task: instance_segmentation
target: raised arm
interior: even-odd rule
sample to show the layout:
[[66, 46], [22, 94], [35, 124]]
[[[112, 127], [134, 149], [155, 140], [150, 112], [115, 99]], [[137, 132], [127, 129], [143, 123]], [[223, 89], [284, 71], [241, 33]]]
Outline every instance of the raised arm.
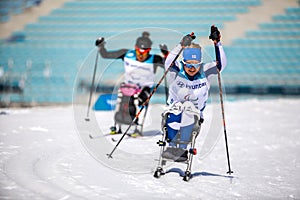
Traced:
[[182, 48], [181, 44], [177, 44], [179, 45], [176, 45], [176, 47], [170, 51], [165, 61], [165, 68], [167, 71], [169, 67], [173, 67], [171, 65], [176, 56], [178, 55]]
[[156, 73], [158, 67], [164, 68], [165, 59], [166, 59], [169, 53], [168, 49], [166, 44], [160, 44], [159, 47], [161, 51], [162, 55], [163, 56], [159, 55], [154, 55], [154, 73]]
[[227, 64], [227, 59], [224, 50], [220, 41], [221, 36], [220, 32], [217, 27], [213, 26], [211, 26], [211, 32], [209, 38], [210, 39], [213, 41], [215, 50], [215, 54], [216, 58], [215, 62], [208, 63], [205, 65], [204, 66], [204, 71], [206, 75], [206, 76], [209, 80], [211, 75], [215, 75], [218, 73], [218, 69], [220, 72], [223, 71]]
[[166, 59], [165, 64], [165, 70], [169, 70], [169, 77], [168, 82], [171, 83], [176, 77], [180, 69], [178, 67], [179, 65], [177, 59], [172, 65], [172, 63], [177, 56], [181, 53], [182, 49], [190, 45], [191, 45], [192, 42], [196, 37], [193, 32], [191, 34], [187, 34], [187, 35], [183, 37], [179, 44], [170, 52], [169, 53]]
[[226, 67], [227, 63], [227, 61], [226, 56], [221, 43], [220, 40], [221, 36], [220, 32], [216, 26], [212, 25], [211, 28], [211, 32], [209, 37], [214, 43], [215, 52], [216, 58], [216, 67], [217, 67], [219, 71], [221, 71]]
[[104, 58], [113, 59], [123, 59], [127, 51], [129, 51], [129, 49], [122, 49], [114, 51], [107, 51], [105, 47], [104, 46], [105, 44], [104, 39], [105, 38], [101, 37], [97, 39], [95, 43], [99, 50], [100, 55]]

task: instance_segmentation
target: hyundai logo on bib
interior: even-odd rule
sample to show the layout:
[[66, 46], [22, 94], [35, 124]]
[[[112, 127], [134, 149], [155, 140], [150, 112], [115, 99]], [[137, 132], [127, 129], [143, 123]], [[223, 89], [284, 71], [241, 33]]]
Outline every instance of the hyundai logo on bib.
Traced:
[[177, 81], [177, 85], [181, 88], [183, 88], [185, 85], [186, 84], [181, 81]]
[[190, 89], [199, 89], [203, 87], [204, 86], [206, 86], [206, 82], [200, 83], [194, 85], [190, 85], [186, 84], [185, 83], [181, 81], [177, 81], [176, 84], [177, 82], [178, 87], [183, 88], [184, 87]]

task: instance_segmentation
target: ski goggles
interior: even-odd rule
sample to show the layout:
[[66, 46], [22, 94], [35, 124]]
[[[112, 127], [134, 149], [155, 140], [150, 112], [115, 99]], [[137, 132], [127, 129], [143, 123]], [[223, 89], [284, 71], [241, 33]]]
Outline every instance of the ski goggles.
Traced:
[[137, 45], [135, 49], [138, 54], [146, 54], [150, 52], [151, 48], [145, 48], [147, 49], [138, 48]]
[[201, 66], [202, 62], [196, 63], [197, 64], [187, 63], [183, 60], [181, 61], [184, 66], [188, 68], [193, 68], [191, 67], [198, 68]]

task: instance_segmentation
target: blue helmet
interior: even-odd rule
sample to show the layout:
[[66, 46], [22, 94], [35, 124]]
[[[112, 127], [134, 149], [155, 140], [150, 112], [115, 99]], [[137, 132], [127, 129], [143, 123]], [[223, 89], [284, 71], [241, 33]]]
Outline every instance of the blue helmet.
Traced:
[[184, 61], [191, 60], [198, 60], [200, 63], [202, 60], [202, 56], [201, 49], [197, 48], [185, 48], [183, 51], [183, 55]]

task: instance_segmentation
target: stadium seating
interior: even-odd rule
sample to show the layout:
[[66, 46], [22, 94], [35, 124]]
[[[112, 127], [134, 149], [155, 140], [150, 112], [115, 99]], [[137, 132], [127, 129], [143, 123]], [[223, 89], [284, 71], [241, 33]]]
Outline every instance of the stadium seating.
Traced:
[[3, 23], [9, 21], [11, 15], [21, 14], [26, 8], [28, 8], [39, 5], [42, 1], [43, 0], [1, 0], [0, 3], [0, 23]]
[[[257, 88], [262, 87], [266, 88], [265, 93], [278, 93], [282, 94], [286, 93], [295, 94], [300, 94], [300, 25], [300, 17], [299, 19], [300, 7], [295, 8], [287, 8], [284, 15], [274, 15], [270, 23], [259, 24], [259, 30], [252, 31], [248, 31], [245, 38], [236, 39], [228, 50], [228, 60], [235, 63], [229, 66], [233, 69], [228, 69], [224, 74], [224, 79], [229, 82], [230, 78], [230, 73], [233, 73], [235, 68], [242, 68], [245, 74], [249, 73], [251, 78], [245, 82], [246, 79], [241, 80], [237, 77], [232, 84], [237, 85], [241, 82], [243, 82], [244, 87], [248, 87]], [[256, 73], [253, 75], [250, 73], [252, 72]]]
[[[226, 23], [237, 19], [237, 14], [247, 13], [249, 6], [257, 6], [261, 5], [261, 0], [205, 0], [179, 1], [172, 5], [169, 0], [135, 1], [117, 1], [75, 0], [66, 2], [63, 7], [53, 10], [49, 15], [40, 17], [36, 23], [28, 24], [22, 31], [15, 33], [15, 36], [25, 36], [12, 41], [8, 40], [1, 41], [0, 50], [0, 67], [4, 73], [2, 83], [21, 82], [22, 93], [11, 95], [9, 100], [14, 101], [57, 103], [71, 103], [73, 88], [78, 86], [78, 72], [84, 73], [80, 75], [81, 82], [89, 86], [94, 65], [96, 48], [94, 44], [95, 39], [100, 36], [110, 39], [112, 43], [108, 49], [132, 48], [135, 40], [141, 33], [143, 27], [157, 27], [150, 33], [155, 39], [156, 49], [159, 43], [165, 43], [170, 47], [177, 43], [180, 38], [168, 36], [160, 33], [161, 30], [168, 29], [176, 31], [181, 35], [194, 30], [199, 36], [207, 36], [209, 31], [207, 27], [214, 23], [222, 29]], [[300, 31], [299, 8], [288, 8], [284, 15], [275, 15], [270, 23], [259, 24], [259, 29], [247, 32], [245, 38], [237, 38], [232, 45], [225, 47], [228, 57], [228, 68], [224, 71], [223, 78], [229, 93], [241, 93], [245, 92], [254, 93], [270, 92], [270, 87], [275, 92], [287, 92], [299, 94], [299, 89], [284, 89], [280, 87], [299, 88], [300, 62]], [[113, 60], [101, 60], [100, 71], [103, 75], [100, 81], [108, 85], [113, 83], [111, 79], [111, 74], [121, 77], [123, 70], [121, 62], [116, 62], [112, 65]], [[214, 55], [213, 47], [206, 47], [208, 52]], [[7, 99], [6, 93], [1, 93], [0, 98]], [[81, 71], [83, 66], [89, 66], [89, 70]], [[111, 65], [110, 69], [101, 67]]]

